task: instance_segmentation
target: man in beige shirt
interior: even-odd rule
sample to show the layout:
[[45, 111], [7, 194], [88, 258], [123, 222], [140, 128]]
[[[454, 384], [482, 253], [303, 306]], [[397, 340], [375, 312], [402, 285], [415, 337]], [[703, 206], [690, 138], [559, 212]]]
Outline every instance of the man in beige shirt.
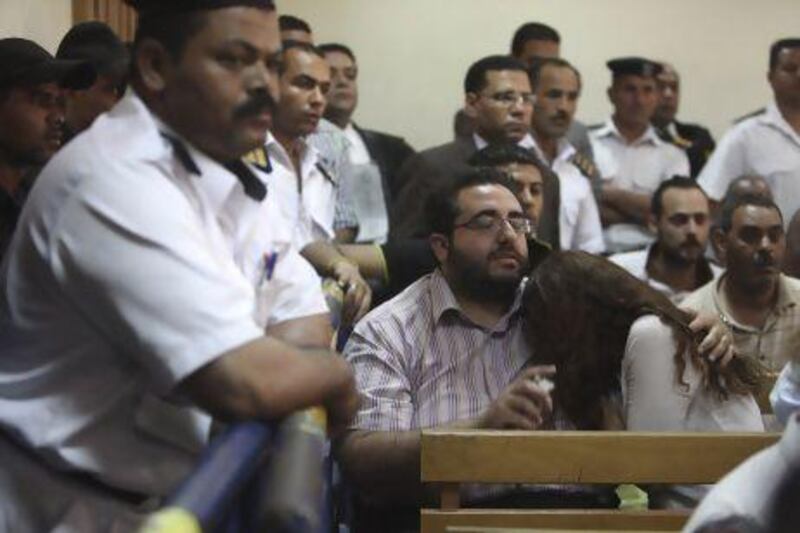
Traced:
[[786, 242], [781, 212], [773, 200], [748, 195], [723, 203], [720, 226], [712, 236], [728, 269], [718, 280], [710, 282], [693, 293], [684, 302], [689, 307], [717, 313], [732, 329], [736, 349], [739, 354], [758, 358], [769, 370], [778, 371], [790, 359], [796, 356], [800, 347], [800, 280], [785, 276], [780, 269], [786, 249]]

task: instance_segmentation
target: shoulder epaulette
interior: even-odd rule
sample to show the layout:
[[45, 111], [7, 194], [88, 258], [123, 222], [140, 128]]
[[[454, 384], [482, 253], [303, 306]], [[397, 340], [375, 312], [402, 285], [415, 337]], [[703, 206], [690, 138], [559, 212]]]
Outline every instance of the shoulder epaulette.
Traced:
[[585, 177], [592, 179], [599, 176], [597, 168], [593, 161], [588, 157], [580, 152], [576, 152], [569, 161], [576, 166]]
[[245, 155], [243, 159], [247, 162], [250, 163], [259, 169], [269, 174], [272, 172], [272, 167], [269, 155], [264, 147], [259, 147]]
[[605, 127], [605, 123], [597, 123], [599, 124], [588, 125], [587, 128], [589, 130], [594, 130], [602, 128], [604, 125]]

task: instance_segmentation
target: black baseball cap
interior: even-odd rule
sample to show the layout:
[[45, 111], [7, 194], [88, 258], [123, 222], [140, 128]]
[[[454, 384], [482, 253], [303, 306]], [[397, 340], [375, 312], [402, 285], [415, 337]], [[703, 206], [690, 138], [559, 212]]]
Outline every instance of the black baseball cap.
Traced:
[[128, 51], [125, 45], [108, 25], [99, 21], [88, 21], [75, 24], [63, 38], [56, 53], [56, 59], [83, 61], [88, 61], [94, 68], [97, 74], [120, 76], [124, 75], [127, 70], [128, 60]]
[[96, 77], [95, 69], [88, 63], [84, 61], [64, 60], [56, 59], [43, 48], [34, 42], [23, 38], [6, 38], [0, 40], [0, 88], [12, 87], [35, 84], [54, 82], [65, 88], [78, 89], [83, 89], [92, 85]]

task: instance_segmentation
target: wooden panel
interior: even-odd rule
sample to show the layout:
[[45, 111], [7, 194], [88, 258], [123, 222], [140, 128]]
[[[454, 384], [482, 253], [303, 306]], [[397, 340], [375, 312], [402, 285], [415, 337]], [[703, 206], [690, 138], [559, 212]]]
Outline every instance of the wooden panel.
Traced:
[[423, 431], [421, 446], [421, 479], [425, 482], [550, 483], [713, 483], [747, 457], [779, 440], [780, 434], [730, 433], [679, 433], [599, 432], [437, 431]]
[[135, 11], [124, 3], [123, 0], [72, 0], [72, 5], [73, 23], [94, 20], [98, 20], [104, 22], [110, 26], [123, 41], [130, 41], [134, 38], [136, 17]]
[[94, 19], [94, 0], [72, 0], [72, 8], [73, 24], [76, 23]]
[[421, 532], [426, 533], [445, 533], [448, 527], [464, 527], [477, 528], [482, 531], [486, 528], [544, 529], [559, 529], [613, 531], [680, 531], [689, 517], [689, 511], [668, 510], [638, 511], [588, 510], [581, 511], [571, 510], [551, 510], [467, 509], [451, 512], [423, 509], [421, 513]]

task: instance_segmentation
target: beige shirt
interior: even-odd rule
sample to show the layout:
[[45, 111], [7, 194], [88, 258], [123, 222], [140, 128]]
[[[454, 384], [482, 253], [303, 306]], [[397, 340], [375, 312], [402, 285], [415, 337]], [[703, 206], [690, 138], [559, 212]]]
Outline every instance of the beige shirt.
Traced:
[[797, 304], [800, 300], [800, 280], [781, 275], [777, 302], [766, 321], [764, 327], [760, 329], [737, 322], [730, 311], [727, 299], [721, 290], [724, 274], [717, 280], [710, 282], [693, 293], [683, 301], [685, 305], [696, 310], [716, 313], [732, 330], [735, 348], [739, 354], [755, 357], [771, 371], [779, 371], [787, 361], [800, 352], [800, 309]]

